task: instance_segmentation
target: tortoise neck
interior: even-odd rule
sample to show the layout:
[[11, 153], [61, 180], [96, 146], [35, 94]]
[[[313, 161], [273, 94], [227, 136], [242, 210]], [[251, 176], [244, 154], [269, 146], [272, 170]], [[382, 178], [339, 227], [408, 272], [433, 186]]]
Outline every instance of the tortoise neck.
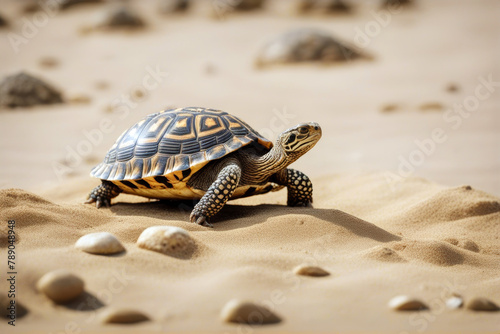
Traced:
[[259, 170], [266, 174], [271, 175], [282, 169], [286, 168], [290, 163], [288, 158], [281, 148], [276, 145], [274, 145], [272, 149], [267, 153], [260, 157], [256, 160], [256, 164], [257, 170]]
[[271, 176], [280, 171], [284, 169], [289, 165], [296, 160], [289, 156], [285, 154], [280, 145], [274, 145], [270, 151], [263, 155], [256, 158], [254, 157], [245, 162], [246, 166], [251, 166], [251, 168], [244, 168], [247, 172], [246, 177], [248, 181], [256, 182], [257, 183], [264, 182]]

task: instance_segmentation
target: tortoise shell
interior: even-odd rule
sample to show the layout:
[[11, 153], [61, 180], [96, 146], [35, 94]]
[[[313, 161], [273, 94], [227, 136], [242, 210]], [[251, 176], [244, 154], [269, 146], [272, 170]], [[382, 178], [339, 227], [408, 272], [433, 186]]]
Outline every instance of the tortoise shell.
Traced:
[[103, 162], [91, 170], [91, 176], [105, 180], [109, 180], [123, 188], [141, 189], [161, 189], [174, 188], [173, 184], [178, 183], [184, 184], [191, 175], [198, 171], [209, 162], [223, 157], [249, 144], [256, 144], [266, 150], [272, 149], [273, 144], [238, 118], [223, 111], [204, 108], [191, 107], [165, 110], [148, 116], [123, 133], [107, 153]]

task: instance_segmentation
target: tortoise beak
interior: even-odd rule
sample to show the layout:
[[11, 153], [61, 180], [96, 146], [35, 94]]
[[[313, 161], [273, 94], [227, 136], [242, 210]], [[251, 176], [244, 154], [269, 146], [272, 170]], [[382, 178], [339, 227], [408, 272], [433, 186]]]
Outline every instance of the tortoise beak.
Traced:
[[314, 136], [318, 136], [318, 139], [321, 138], [322, 134], [322, 130], [319, 124], [315, 122], [310, 122], [306, 124], [308, 125], [311, 135]]
[[309, 123], [305, 123], [297, 125], [297, 127], [302, 128], [306, 128], [309, 130], [308, 133], [308, 137], [312, 140], [316, 140], [316, 141], [320, 139], [322, 135], [322, 131], [320, 126], [318, 123], [314, 122], [307, 122]]

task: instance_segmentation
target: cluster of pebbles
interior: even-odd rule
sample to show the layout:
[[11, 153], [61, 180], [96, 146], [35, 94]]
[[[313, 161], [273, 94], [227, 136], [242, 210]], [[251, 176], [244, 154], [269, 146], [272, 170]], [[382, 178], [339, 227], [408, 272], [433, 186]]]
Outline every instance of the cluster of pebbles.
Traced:
[[[196, 242], [187, 231], [181, 228], [170, 226], [154, 226], [145, 229], [138, 239], [137, 246], [144, 249], [157, 252], [171, 256], [179, 256], [192, 255], [196, 247]], [[85, 292], [85, 285], [84, 280], [75, 274], [64, 269], [59, 269], [47, 273], [39, 279], [36, 285], [38, 291], [57, 304], [66, 304], [80, 297]], [[96, 255], [110, 255], [124, 253], [126, 249], [116, 236], [107, 232], [98, 232], [84, 235], [77, 240], [75, 244], [75, 248], [83, 252]], [[102, 323], [109, 324], [128, 324], [142, 322], [151, 320], [149, 316], [137, 310], [127, 308], [113, 307], [106, 307], [100, 314], [100, 319]]]
[[[144, 230], [140, 235], [136, 243], [139, 248], [175, 257], [182, 256], [191, 256], [196, 249], [197, 243], [191, 236], [189, 232], [181, 228], [172, 226], [153, 226]], [[36, 285], [38, 291], [57, 304], [63, 304], [68, 303], [80, 297], [85, 291], [85, 281], [75, 274], [64, 269], [59, 269], [47, 273], [40, 278]], [[248, 300], [232, 299], [223, 306], [220, 312], [221, 322], [254, 325], [263, 325], [280, 323], [283, 317], [266, 307]], [[85, 235], [78, 239], [75, 244], [75, 248], [83, 252], [96, 255], [109, 255], [123, 253], [126, 249], [116, 236], [107, 232], [98, 232]], [[102, 324], [130, 324], [151, 321], [151, 316], [140, 311], [124, 307], [107, 306], [99, 314], [99, 318]], [[475, 311], [499, 311], [500, 309], [495, 303], [485, 298], [472, 298], [466, 304], [460, 295], [452, 295], [446, 301], [446, 306], [450, 309], [458, 309], [463, 307]], [[388, 304], [389, 308], [398, 311], [418, 311], [429, 310], [428, 306], [419, 299], [404, 295], [400, 295], [391, 299]], [[302, 264], [292, 269], [296, 275], [310, 277], [314, 279], [330, 276], [330, 272], [316, 265]], [[27, 313], [26, 309], [21, 306], [21, 312]]]
[[[189, 232], [181, 228], [172, 226], [152, 226], [142, 232], [137, 241], [137, 247], [171, 256], [176, 256], [188, 253], [191, 254], [196, 247], [196, 241], [190, 236]], [[36, 287], [38, 291], [57, 304], [66, 304], [82, 296], [85, 291], [85, 285], [84, 280], [75, 274], [65, 269], [58, 269], [47, 273], [38, 280]], [[221, 320], [230, 323], [240, 323], [256, 325], [272, 324], [281, 322], [281, 317], [264, 306], [249, 301], [235, 300], [228, 301], [221, 311]], [[106, 232], [99, 232], [84, 235], [75, 242], [75, 248], [86, 253], [97, 255], [109, 255], [123, 253], [126, 249], [114, 234]], [[128, 308], [109, 306], [99, 313], [99, 318], [102, 324], [131, 324], [150, 321], [151, 317], [140, 311]], [[318, 276], [318, 269], [305, 268], [299, 275]], [[25, 312], [23, 306], [18, 306], [18, 312]]]
[[[445, 304], [449, 309], [461, 309], [465, 304], [465, 308], [474, 311], [484, 311], [489, 312], [496, 311], [500, 311], [500, 307], [486, 298], [478, 297], [471, 298], [467, 303], [464, 303], [464, 298], [457, 294], [446, 299]], [[419, 299], [405, 295], [399, 295], [392, 298], [388, 303], [388, 307], [396, 311], [417, 311], [428, 310], [430, 309], [428, 305]]]
[[[139, 248], [175, 257], [180, 256], [191, 256], [196, 249], [197, 241], [191, 237], [189, 232], [181, 228], [172, 226], [153, 226], [144, 230], [140, 235], [136, 243]], [[57, 304], [66, 304], [82, 296], [85, 291], [85, 281], [74, 273], [64, 269], [58, 269], [47, 273], [38, 280], [36, 287], [38, 291]], [[264, 306], [246, 300], [232, 299], [221, 310], [220, 317], [223, 322], [257, 325], [273, 324], [281, 322], [283, 318]], [[116, 236], [107, 232], [97, 232], [84, 235], [76, 241], [75, 248], [83, 252], [96, 255], [110, 255], [124, 253], [126, 249]], [[102, 324], [129, 324], [150, 321], [151, 317], [143, 312], [128, 308], [110, 306], [104, 308], [98, 316]], [[329, 272], [319, 267], [302, 264], [293, 270], [297, 275], [315, 277], [328, 276]]]

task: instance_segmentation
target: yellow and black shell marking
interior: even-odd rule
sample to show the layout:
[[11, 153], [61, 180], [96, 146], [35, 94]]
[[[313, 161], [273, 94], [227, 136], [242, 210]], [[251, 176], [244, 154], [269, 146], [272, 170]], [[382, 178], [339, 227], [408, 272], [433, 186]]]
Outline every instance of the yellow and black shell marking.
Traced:
[[[211, 161], [221, 158], [247, 145], [254, 143], [259, 145], [268, 150], [274, 145], [238, 118], [223, 111], [204, 108], [190, 107], [188, 108], [170, 109], [147, 116], [122, 134], [108, 152], [103, 162], [91, 170], [91, 176], [112, 182], [125, 192], [153, 198], [193, 198], [193, 189], [186, 189], [186, 183], [189, 177]], [[196, 197], [201, 197], [204, 193], [198, 193]]]

